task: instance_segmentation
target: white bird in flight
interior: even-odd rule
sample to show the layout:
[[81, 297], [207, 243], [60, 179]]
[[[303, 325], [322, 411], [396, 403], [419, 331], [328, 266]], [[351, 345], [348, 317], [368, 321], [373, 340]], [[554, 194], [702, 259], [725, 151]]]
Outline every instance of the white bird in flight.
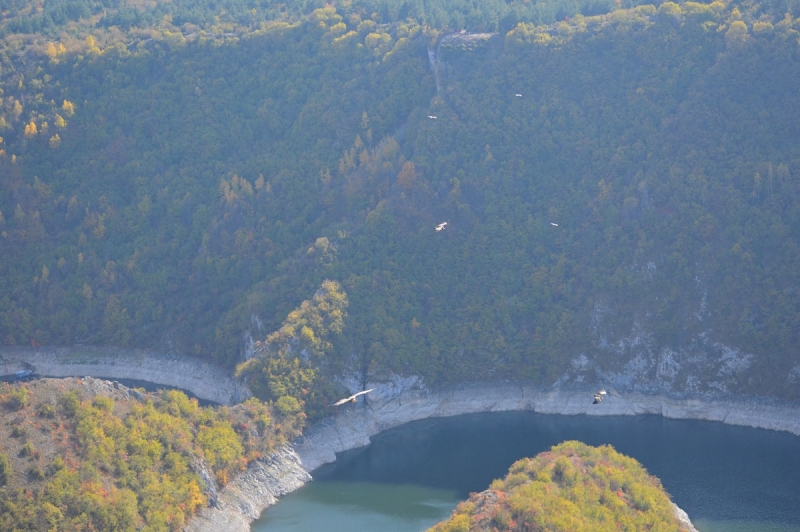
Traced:
[[429, 119], [433, 119], [433, 120], [437, 119], [437, 116], [429, 115], [428, 116]]
[[556, 227], [558, 227], [558, 224], [556, 223], [551, 222], [550, 225]]
[[369, 393], [374, 390], [374, 388], [368, 390], [362, 391], [340, 400], [329, 406], [339, 406], [349, 402], [350, 403], [355, 403], [358, 397], [365, 394]]
[[607, 393], [604, 389], [601, 389], [598, 393], [594, 394], [593, 400], [593, 404], [599, 404]]
[[522, 97], [522, 94], [515, 94], [516, 97]]
[[442, 223], [437, 225], [435, 229], [437, 232], [444, 230], [447, 224], [447, 222], [442, 222]]

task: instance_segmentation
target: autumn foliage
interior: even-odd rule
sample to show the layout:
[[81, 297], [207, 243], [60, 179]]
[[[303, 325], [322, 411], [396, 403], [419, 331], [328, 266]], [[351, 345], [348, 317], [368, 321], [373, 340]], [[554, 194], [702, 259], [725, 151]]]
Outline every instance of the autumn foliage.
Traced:
[[573, 440], [556, 446], [547, 452], [515, 462], [504, 479], [494, 481], [489, 490], [471, 495], [469, 500], [459, 504], [450, 519], [433, 527], [430, 532], [505, 531], [534, 532], [552, 530], [567, 530], [577, 532], [612, 532], [620, 530], [679, 532], [686, 530], [676, 517], [673, 505], [657, 478], [649, 475], [635, 459], [621, 455], [609, 446], [592, 447]]
[[[5, 386], [0, 395], [0, 437], [0, 530], [65, 530], [134, 531], [180, 530], [199, 508], [207, 506], [214, 489], [221, 488], [251, 461], [267, 455], [297, 433], [296, 416], [282, 416], [275, 422], [270, 407], [254, 399], [231, 408], [203, 407], [180, 391], [166, 391], [159, 394], [133, 393], [106, 385], [102, 393], [93, 392], [76, 379], [56, 380], [47, 379], [23, 385]], [[21, 408], [18, 399], [22, 394], [29, 398]], [[94, 385], [103, 381], [87, 380]]]

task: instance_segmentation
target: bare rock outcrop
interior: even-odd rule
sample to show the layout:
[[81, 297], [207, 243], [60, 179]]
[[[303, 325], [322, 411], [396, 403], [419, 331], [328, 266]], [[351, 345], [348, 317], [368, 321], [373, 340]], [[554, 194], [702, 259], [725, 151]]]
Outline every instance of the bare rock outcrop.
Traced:
[[285, 446], [269, 457], [252, 462], [245, 471], [235, 477], [220, 493], [215, 506], [203, 509], [193, 518], [185, 528], [185, 532], [226, 531], [249, 531], [251, 522], [257, 518], [264, 509], [276, 503], [279, 497], [299, 488], [311, 480], [311, 476], [303, 467], [298, 456], [290, 446]]
[[698, 532], [697, 530], [689, 518], [688, 514], [682, 509], [673, 503], [673, 506], [675, 515], [678, 519], [683, 527], [684, 527], [690, 532]]

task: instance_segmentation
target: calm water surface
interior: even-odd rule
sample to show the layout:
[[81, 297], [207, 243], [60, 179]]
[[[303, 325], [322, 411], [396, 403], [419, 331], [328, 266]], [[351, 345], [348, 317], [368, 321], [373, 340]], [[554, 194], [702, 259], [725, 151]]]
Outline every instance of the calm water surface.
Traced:
[[418, 532], [447, 517], [459, 500], [466, 498], [470, 492], [485, 490], [493, 479], [504, 476], [511, 463], [520, 458], [535, 455], [565, 440], [579, 440], [592, 445], [608, 444], [640, 461], [650, 473], [659, 477], [674, 501], [686, 511], [701, 532], [800, 532], [800, 438], [784, 433], [691, 420], [671, 420], [657, 416], [615, 417], [561, 416], [517, 412], [509, 413], [478, 414], [414, 422], [376, 436], [370, 446], [340, 454], [336, 463], [316, 470], [313, 481], [266, 511], [252, 526], [253, 532], [358, 531]]

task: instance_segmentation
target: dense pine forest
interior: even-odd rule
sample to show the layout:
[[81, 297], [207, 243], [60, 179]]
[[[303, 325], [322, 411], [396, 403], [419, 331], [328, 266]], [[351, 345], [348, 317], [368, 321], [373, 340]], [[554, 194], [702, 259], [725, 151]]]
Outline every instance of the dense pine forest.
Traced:
[[[582, 359], [615, 376], [639, 360], [624, 349], [642, 342], [660, 361], [653, 373], [681, 391], [719, 390], [796, 397], [800, 368], [800, 219], [800, 10], [798, 2], [647, 4], [593, 1], [527, 2], [402, 2], [366, 0], [339, 3], [54, 1], [0, 0], [0, 342], [6, 346], [95, 344], [145, 347], [202, 357], [232, 369], [254, 355], [238, 372], [251, 377], [260, 397], [303, 403], [320, 376], [352, 374], [363, 380], [415, 374], [433, 383], [510, 378], [551, 384]], [[687, 373], [698, 352], [713, 353], [722, 361], [734, 350], [744, 362], [705, 374]]]

